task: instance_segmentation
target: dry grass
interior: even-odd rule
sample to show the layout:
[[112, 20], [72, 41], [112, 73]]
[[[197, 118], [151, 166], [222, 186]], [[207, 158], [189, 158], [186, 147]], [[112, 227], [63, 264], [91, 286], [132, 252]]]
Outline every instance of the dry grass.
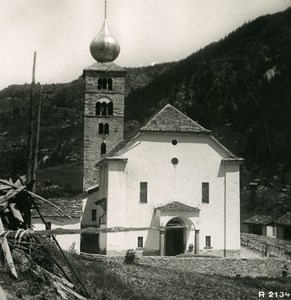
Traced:
[[100, 299], [100, 290], [103, 291], [103, 299], [182, 299], [229, 299], [233, 300], [238, 299], [258, 299], [258, 295], [259, 291], [291, 291], [291, 278], [285, 281], [277, 278], [234, 278], [217, 275], [203, 274], [193, 271], [176, 270], [172, 268], [150, 265], [133, 264], [129, 265], [120, 260], [108, 259], [101, 259], [97, 261], [93, 261], [78, 259], [75, 263], [78, 270], [86, 284], [93, 299]]

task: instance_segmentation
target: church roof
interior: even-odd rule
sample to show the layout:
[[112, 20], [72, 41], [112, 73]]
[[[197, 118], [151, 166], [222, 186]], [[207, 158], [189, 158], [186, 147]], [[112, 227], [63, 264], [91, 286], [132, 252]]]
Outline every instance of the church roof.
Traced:
[[201, 210], [195, 207], [190, 206], [177, 201], [174, 201], [172, 202], [162, 206], [157, 207], [156, 209], [160, 209], [162, 211], [175, 211], [179, 210], [186, 211], [197, 211]]
[[273, 222], [275, 220], [273, 216], [268, 215], [256, 214], [243, 222], [243, 223], [248, 224], [269, 225], [267, 224], [269, 224]]
[[130, 134], [122, 141], [118, 144], [108, 153], [107, 157], [111, 157], [115, 156], [116, 152], [117, 153], [126, 145], [132, 140], [139, 135], [139, 130], [137, 131], [135, 131]]
[[206, 129], [171, 105], [167, 104], [164, 108], [151, 119], [145, 126], [141, 128], [141, 131], [150, 131], [154, 132], [156, 131], [161, 132], [159, 131], [170, 132], [181, 132], [204, 133], [210, 133], [210, 131]]
[[144, 132], [178, 132], [183, 133], [206, 134], [216, 143], [228, 153], [230, 157], [224, 159], [224, 162], [240, 162], [244, 159], [239, 158], [233, 154], [213, 137], [211, 134], [211, 131], [206, 129], [169, 104], [167, 104], [164, 108], [153, 117], [147, 124], [137, 131], [133, 132], [129, 135], [121, 142], [107, 154], [107, 157], [112, 157], [116, 155], [120, 150]]
[[95, 63], [91, 65], [84, 69], [84, 71], [102, 71], [106, 72], [109, 71], [113, 71], [126, 72], [126, 68], [121, 67], [115, 64], [116, 63], [109, 62], [103, 63], [95, 62]]
[[276, 225], [280, 225], [291, 226], [291, 212], [288, 212], [282, 216], [274, 222]]

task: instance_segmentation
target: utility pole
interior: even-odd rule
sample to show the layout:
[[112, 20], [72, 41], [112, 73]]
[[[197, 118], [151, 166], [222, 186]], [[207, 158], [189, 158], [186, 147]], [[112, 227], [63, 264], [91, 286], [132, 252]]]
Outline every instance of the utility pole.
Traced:
[[36, 174], [38, 166], [38, 156], [39, 146], [40, 126], [41, 114], [42, 94], [42, 87], [41, 85], [40, 89], [38, 105], [37, 114], [37, 120], [35, 132], [35, 139], [33, 155], [32, 175], [32, 184], [31, 191], [34, 192], [35, 192], [36, 184]]
[[33, 64], [32, 75], [31, 91], [30, 95], [29, 112], [29, 121], [28, 142], [28, 155], [27, 168], [26, 181], [28, 185], [31, 181], [32, 179], [33, 159], [33, 143], [34, 137], [33, 132], [34, 128], [33, 113], [34, 103], [33, 98], [35, 83], [35, 76], [36, 56], [36, 52], [34, 52]]
[[[26, 184], [29, 188], [29, 190], [32, 190], [32, 186], [31, 186], [33, 178], [34, 150], [34, 135], [35, 137], [34, 128], [34, 99], [35, 79], [36, 57], [36, 52], [34, 52], [33, 62], [32, 75], [31, 92], [30, 96], [29, 111], [29, 120], [28, 143], [28, 158], [27, 165]], [[29, 196], [27, 203], [27, 204], [24, 210], [24, 217], [27, 228], [31, 228], [31, 206], [32, 202]], [[29, 247], [29, 254], [31, 250], [31, 247]]]

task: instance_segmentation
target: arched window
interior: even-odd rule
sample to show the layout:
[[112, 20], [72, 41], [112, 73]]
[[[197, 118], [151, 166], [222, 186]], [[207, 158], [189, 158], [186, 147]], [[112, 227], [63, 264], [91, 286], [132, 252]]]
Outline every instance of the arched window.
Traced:
[[102, 103], [98, 102], [96, 104], [96, 115], [100, 115], [101, 109], [101, 104]]
[[101, 115], [106, 116], [107, 114], [107, 106], [106, 102], [102, 102], [101, 105]]
[[102, 82], [102, 89], [105, 89], [106, 91], [107, 87], [107, 79], [103, 79]]
[[101, 145], [101, 154], [106, 154], [106, 145], [107, 144], [103, 143]]
[[99, 134], [103, 134], [104, 130], [104, 124], [103, 123], [99, 123]]
[[102, 88], [102, 80], [100, 77], [98, 80], [98, 85], [97, 86], [98, 90], [101, 90]]
[[109, 78], [107, 82], [108, 84], [108, 90], [112, 90], [112, 82], [113, 84], [112, 78]]
[[108, 115], [113, 115], [113, 104], [114, 103], [110, 102], [107, 104], [108, 108]]
[[100, 98], [96, 103], [96, 115], [106, 116], [107, 115], [113, 115], [113, 103], [109, 100], [111, 99], [105, 98]]
[[109, 125], [107, 122], [104, 126], [104, 132], [105, 134], [109, 134]]

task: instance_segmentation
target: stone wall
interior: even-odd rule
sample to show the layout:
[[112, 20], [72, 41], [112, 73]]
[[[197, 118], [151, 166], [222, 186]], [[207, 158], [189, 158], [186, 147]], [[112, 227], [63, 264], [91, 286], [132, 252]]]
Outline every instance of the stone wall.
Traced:
[[[84, 73], [85, 81], [84, 110], [84, 143], [83, 166], [83, 190], [99, 183], [99, 171], [96, 165], [102, 157], [101, 152], [101, 144], [106, 143], [106, 155], [118, 144], [123, 141], [124, 127], [124, 105], [125, 83], [125, 72], [108, 71], [104, 76], [104, 71], [87, 71]], [[113, 115], [101, 116], [96, 114], [96, 102], [101, 99], [106, 99], [113, 103]], [[113, 79], [112, 90], [97, 90], [98, 79], [101, 75], [102, 79], [105, 75]], [[99, 134], [99, 123], [108, 124], [109, 126], [109, 134]]]
[[258, 235], [245, 233], [241, 233], [241, 245], [246, 247], [252, 250], [259, 252], [264, 256], [274, 257], [278, 257], [287, 259], [291, 260], [291, 242], [289, 242], [275, 238]]

